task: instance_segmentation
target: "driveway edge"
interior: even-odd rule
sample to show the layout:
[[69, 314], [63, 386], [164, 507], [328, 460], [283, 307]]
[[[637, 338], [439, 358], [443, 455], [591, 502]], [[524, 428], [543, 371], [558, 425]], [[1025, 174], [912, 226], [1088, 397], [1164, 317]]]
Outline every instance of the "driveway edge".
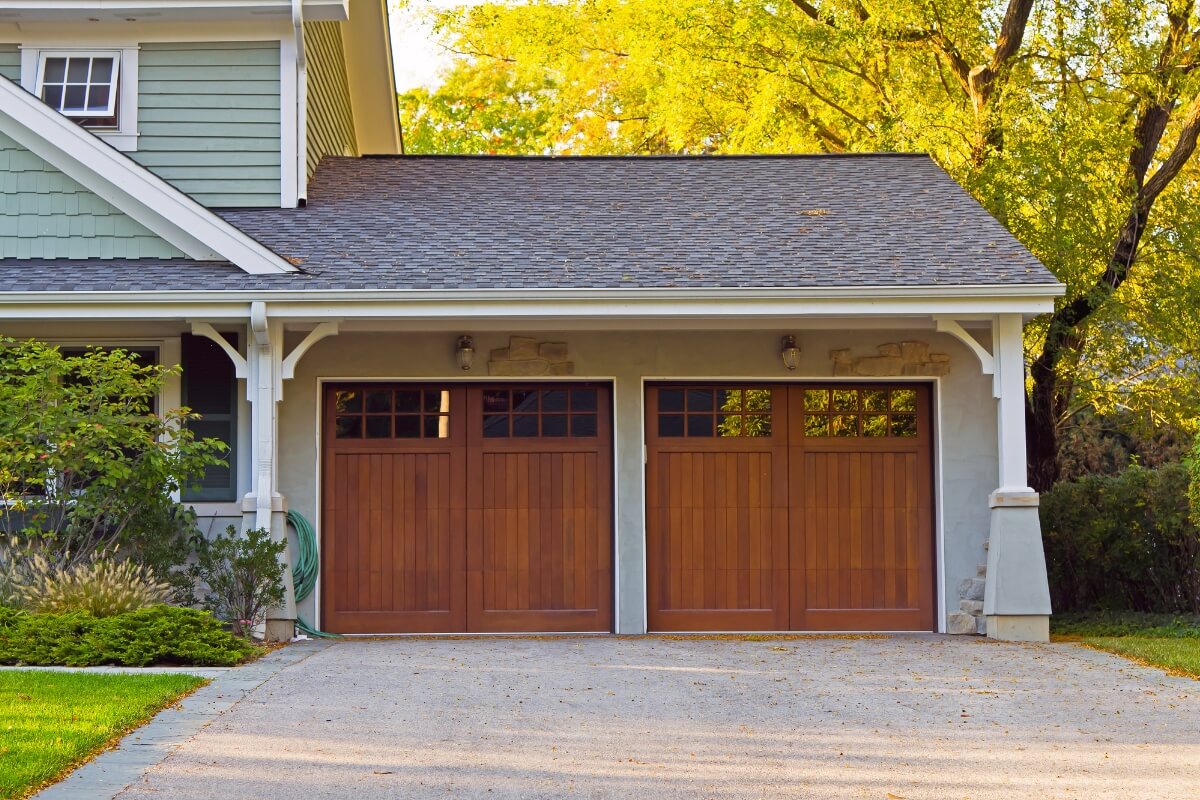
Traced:
[[[63, 780], [34, 795], [35, 800], [102, 800], [115, 797], [140, 778], [148, 770], [162, 761], [217, 717], [232, 707], [252, 691], [285, 669], [323, 650], [333, 643], [323, 641], [310, 641], [291, 644], [250, 664], [229, 670], [175, 705], [160, 712], [144, 725], [130, 732], [114, 747], [68, 774]], [[195, 673], [204, 676], [204, 669]]]

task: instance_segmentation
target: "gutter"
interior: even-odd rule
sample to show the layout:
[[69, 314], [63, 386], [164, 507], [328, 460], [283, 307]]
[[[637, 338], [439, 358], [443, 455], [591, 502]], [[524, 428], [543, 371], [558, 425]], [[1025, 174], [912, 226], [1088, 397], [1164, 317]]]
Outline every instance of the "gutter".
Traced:
[[256, 301], [317, 304], [341, 303], [418, 305], [424, 303], [531, 304], [555, 301], [574, 303], [616, 302], [676, 302], [705, 301], [782, 303], [833, 300], [848, 300], [884, 304], [899, 301], [965, 299], [1046, 299], [1064, 296], [1066, 287], [1060, 283], [1043, 284], [876, 287], [818, 287], [801, 289], [784, 287], [663, 289], [577, 288], [444, 290], [428, 289], [381, 290], [376, 289], [184, 290], [134, 291], [113, 290], [0, 292], [0, 305], [40, 303], [88, 304], [251, 303]]

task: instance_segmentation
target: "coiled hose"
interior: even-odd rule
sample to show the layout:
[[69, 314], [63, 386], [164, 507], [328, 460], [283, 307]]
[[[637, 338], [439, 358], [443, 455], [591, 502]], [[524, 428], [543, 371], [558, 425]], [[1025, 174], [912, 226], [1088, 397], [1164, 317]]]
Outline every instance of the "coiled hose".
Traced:
[[[287, 522], [295, 530], [298, 554], [292, 566], [292, 570], [295, 598], [297, 604], [309, 596], [315, 588], [319, 573], [319, 557], [315, 532], [310, 522], [302, 515], [294, 510], [287, 513]], [[297, 615], [296, 628], [306, 636], [322, 638], [339, 638], [338, 634], [322, 632]]]

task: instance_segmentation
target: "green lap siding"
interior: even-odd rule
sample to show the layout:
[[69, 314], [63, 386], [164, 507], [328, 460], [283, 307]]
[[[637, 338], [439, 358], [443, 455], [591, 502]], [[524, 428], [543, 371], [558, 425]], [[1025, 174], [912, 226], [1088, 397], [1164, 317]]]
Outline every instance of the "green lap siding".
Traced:
[[141, 258], [177, 258], [184, 254], [114, 207], [8, 137], [0, 133], [0, 258], [30, 259]]
[[19, 82], [20, 76], [20, 53], [17, 44], [6, 44], [0, 43], [0, 76], [8, 79], [14, 82]]
[[308, 100], [307, 109], [307, 173], [310, 179], [323, 156], [358, 156], [357, 142], [346, 70], [340, 23], [323, 21], [305, 24], [306, 55], [308, 60], [307, 75]]
[[280, 205], [281, 148], [280, 57], [279, 42], [229, 42], [221, 43], [142, 43], [139, 56], [138, 150], [131, 157], [201, 203], [210, 207], [267, 207]]

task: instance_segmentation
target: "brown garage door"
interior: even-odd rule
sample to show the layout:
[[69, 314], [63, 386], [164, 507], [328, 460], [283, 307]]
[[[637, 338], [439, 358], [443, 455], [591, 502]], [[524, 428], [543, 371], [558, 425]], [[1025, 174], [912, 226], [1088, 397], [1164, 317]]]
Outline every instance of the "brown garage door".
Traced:
[[662, 385], [648, 388], [648, 565], [649, 623], [652, 630], [926, 630], [933, 629], [933, 549], [930, 392], [928, 385]]
[[581, 631], [610, 631], [612, 598], [611, 535], [611, 437], [608, 387], [590, 384], [482, 385], [340, 384], [325, 388], [322, 607], [325, 628], [342, 633]]

